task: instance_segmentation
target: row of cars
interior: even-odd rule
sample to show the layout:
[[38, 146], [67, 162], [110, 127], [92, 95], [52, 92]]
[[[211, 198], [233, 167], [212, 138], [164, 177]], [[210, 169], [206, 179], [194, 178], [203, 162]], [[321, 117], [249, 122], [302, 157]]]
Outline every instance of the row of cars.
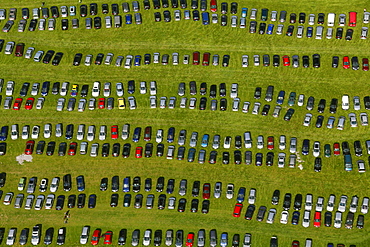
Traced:
[[[33, 227], [31, 233], [29, 228], [25, 228], [21, 230], [19, 237], [19, 241], [17, 241], [17, 234], [18, 228], [10, 228], [6, 237], [6, 245], [13, 245], [17, 244], [17, 242], [21, 245], [26, 245], [29, 243], [33, 245], [38, 245], [42, 243], [45, 245], [49, 245], [53, 243], [53, 241], [58, 245], [64, 245], [66, 238], [66, 228], [61, 226], [58, 230], [56, 234], [54, 228], [50, 227], [46, 231], [42, 241], [42, 225], [38, 224]], [[3, 240], [5, 233], [5, 228], [0, 228], [0, 239]], [[55, 240], [54, 235], [56, 235], [56, 239]]]
[[[351, 127], [357, 127], [358, 125], [357, 117], [355, 113], [349, 113], [348, 116], [349, 122]], [[367, 113], [363, 113], [365, 112], [359, 114], [359, 118], [362, 126], [368, 126], [368, 117]], [[336, 128], [339, 130], [343, 130], [344, 128], [346, 117], [342, 116], [340, 116], [337, 123]], [[311, 113], [307, 113], [304, 118], [303, 125], [307, 127], [311, 125], [311, 121], [313, 117]], [[320, 115], [318, 115], [315, 124], [316, 128], [321, 128], [323, 125], [324, 120], [324, 116]], [[327, 122], [326, 127], [330, 129], [334, 128], [335, 122], [335, 118], [334, 116], [330, 116]]]

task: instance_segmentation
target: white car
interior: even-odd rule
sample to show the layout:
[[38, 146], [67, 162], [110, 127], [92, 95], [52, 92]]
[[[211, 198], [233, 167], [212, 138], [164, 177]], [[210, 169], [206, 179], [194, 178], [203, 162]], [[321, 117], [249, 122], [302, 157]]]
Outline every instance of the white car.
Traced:
[[320, 155], [320, 142], [316, 141], [315, 140], [313, 147], [313, 156], [315, 157], [319, 157]]
[[32, 56], [35, 49], [34, 47], [29, 47], [26, 52], [24, 56], [26, 59], [30, 59]]
[[14, 194], [12, 192], [8, 192], [8, 194], [7, 192], [4, 198], [3, 204], [6, 205], [10, 205], [11, 202]]
[[284, 211], [281, 212], [281, 216], [280, 223], [285, 224], [287, 224], [289, 216], [289, 212], [284, 210]]
[[310, 210], [308, 211], [312, 210], [313, 198], [312, 194], [308, 194], [306, 195], [305, 210]]
[[197, 132], [193, 132], [190, 139], [189, 146], [192, 147], [196, 147], [197, 144], [198, 134]]
[[100, 93], [100, 82], [96, 81], [97, 82], [94, 82], [92, 90], [92, 96], [94, 97], [98, 97]]
[[195, 109], [197, 98], [190, 98], [189, 103], [189, 109]]
[[230, 183], [227, 185], [226, 194], [226, 198], [228, 199], [232, 199], [234, 195], [234, 185]]
[[44, 125], [44, 133], [43, 131], [44, 138], [50, 138], [51, 136], [52, 131], [52, 127], [51, 124], [48, 123]]
[[224, 139], [224, 145], [223, 143], [224, 148], [228, 148], [226, 149], [230, 148], [231, 143], [231, 139], [233, 139], [229, 136], [226, 136]]
[[218, 135], [214, 135], [212, 146], [213, 149], [218, 149], [220, 145], [220, 136]]
[[100, 126], [99, 136], [99, 140], [105, 140], [106, 138], [107, 127], [105, 125], [101, 125], [103, 126]]
[[285, 164], [285, 162], [286, 154], [284, 153], [279, 153], [278, 158], [278, 167], [280, 168], [284, 168]]
[[46, 199], [45, 204], [45, 209], [50, 209], [54, 206], [53, 205], [55, 199], [55, 195], [53, 194], [49, 194]]
[[243, 55], [242, 58], [242, 67], [248, 67], [249, 63], [248, 62], [248, 55]]
[[360, 117], [361, 125], [364, 126], [368, 126], [368, 115], [365, 113], [360, 113]]
[[31, 90], [31, 95], [36, 96], [38, 93], [40, 84], [38, 83], [33, 83]]
[[232, 111], [238, 111], [239, 110], [239, 106], [240, 100], [239, 98], [234, 98], [232, 106]]
[[124, 68], [130, 69], [132, 64], [133, 56], [131, 55], [127, 55], [126, 58]]
[[91, 64], [91, 60], [92, 62], [93, 55], [89, 54], [87, 56], [86, 54], [85, 61], [84, 62], [85, 66], [90, 66]]
[[252, 114], [257, 115], [258, 115], [261, 104], [260, 102], [255, 102], [254, 105], [252, 112]]
[[341, 26], [345, 26], [346, 20], [346, 15], [344, 14], [340, 14], [339, 16], [339, 20], [338, 25]]
[[304, 102], [304, 94], [300, 94], [298, 98], [297, 105], [299, 106], [303, 106]]
[[238, 85], [237, 83], [233, 83], [231, 86], [230, 97], [233, 98], [237, 98], [238, 96]]
[[181, 14], [180, 10], [175, 10], [174, 13], [174, 17], [175, 21], [180, 21], [181, 19]]
[[342, 109], [344, 110], [348, 110], [349, 108], [349, 96], [347, 95], [343, 95], [342, 98]]
[[357, 122], [356, 115], [355, 113], [351, 113], [348, 115], [351, 127], [356, 127], [358, 126]]
[[16, 228], [13, 228], [9, 229], [9, 230], [6, 242], [7, 245], [14, 245], [16, 237], [17, 230]]
[[61, 87], [60, 90], [60, 94], [61, 96], [65, 96], [67, 95], [69, 83], [67, 82], [63, 82]]
[[277, 210], [273, 208], [269, 210], [269, 213], [268, 213], [266, 222], [270, 224], [272, 224], [274, 221], [275, 216], [277, 211], [275, 211]]
[[36, 200], [35, 203], [34, 209], [37, 210], [41, 210], [42, 208], [43, 202], [44, 204], [45, 196], [43, 195], [39, 195]]
[[85, 125], [84, 124], [80, 124], [78, 127], [77, 134], [77, 140], [83, 140], [84, 136]]
[[51, 192], [55, 193], [58, 189], [59, 183], [59, 179], [60, 181], [59, 177], [54, 177], [52, 180], [51, 184], [50, 185], [50, 192]]
[[25, 209], [28, 210], [30, 210], [32, 207], [35, 196], [31, 194], [32, 195], [28, 195], [26, 199], [25, 205]]
[[163, 109], [167, 107], [166, 106], [167, 97], [161, 97], [160, 100], [159, 104], [159, 108]]
[[104, 85], [103, 93], [104, 97], [109, 97], [110, 95], [111, 90], [110, 86], [111, 88], [111, 84], [110, 82], [106, 82]]
[[257, 138], [257, 148], [259, 149], [263, 149], [264, 145], [264, 142], [262, 134], [261, 136], [260, 134]]
[[335, 196], [336, 195], [331, 194], [329, 197], [327, 207], [327, 211], [333, 212], [332, 211], [334, 210]]
[[337, 127], [338, 130], [343, 130], [346, 118], [344, 116], [340, 116], [338, 120]]
[[7, 82], [6, 91], [6, 96], [11, 96], [13, 95], [14, 87], [14, 81], [9, 81]]
[[158, 129], [157, 132], [156, 137], [156, 141], [157, 143], [161, 143], [163, 140], [163, 130], [162, 129]]
[[360, 110], [361, 106], [360, 105], [360, 98], [358, 96], [354, 96], [353, 100], [354, 106], [354, 110]]
[[367, 214], [368, 212], [369, 203], [369, 199], [368, 197], [364, 197], [362, 202], [361, 211], [362, 214]]
[[58, 111], [62, 111], [64, 108], [65, 102], [65, 98], [59, 98], [57, 102], [56, 110]]
[[324, 198], [322, 197], [318, 197], [315, 210], [318, 212], [322, 212], [324, 203]]
[[218, 24], [218, 15], [216, 14], [212, 14], [212, 23], [216, 24], [217, 22]]
[[353, 195], [350, 206], [349, 211], [353, 213], [356, 213], [358, 205], [359, 198], [355, 195], [354, 197]]
[[243, 104], [242, 112], [245, 113], [247, 113], [249, 111], [250, 103], [251, 102], [245, 101]]
[[45, 98], [41, 97], [37, 99], [36, 108], [37, 109], [39, 110], [42, 109], [44, 104]]
[[281, 150], [285, 150], [286, 146], [286, 137], [285, 135], [281, 135], [279, 139], [279, 149]]
[[337, 228], [341, 228], [342, 224], [342, 212], [337, 211], [335, 214], [334, 223], [334, 227]]
[[214, 196], [215, 198], [219, 198], [221, 197], [222, 189], [222, 183], [220, 182], [216, 182], [214, 190]]
[[306, 127], [310, 126], [311, 121], [312, 117], [312, 114], [311, 113], [307, 113], [305, 117], [303, 122], [303, 126], [307, 126]]
[[308, 226], [309, 228], [310, 222], [310, 211], [306, 210], [305, 210], [302, 222], [302, 226], [307, 228]]
[[340, 201], [338, 207], [338, 211], [343, 212], [345, 212], [346, 209], [346, 205], [348, 197], [346, 195], [342, 195], [340, 199]]
[[256, 189], [252, 188], [253, 189], [250, 189], [248, 200], [248, 203], [251, 204], [255, 204], [256, 194]]
[[30, 126], [27, 125], [23, 126], [22, 131], [22, 139], [28, 139], [29, 137], [29, 127]]
[[181, 97], [180, 104], [180, 108], [184, 108], [182, 109], [186, 108], [187, 98], [183, 97], [182, 99]]
[[32, 139], [37, 139], [39, 135], [40, 127], [38, 126], [33, 126], [31, 136]]
[[153, 232], [149, 229], [147, 229], [144, 233], [143, 241], [143, 245], [145, 246], [149, 246], [151, 241], [151, 232]]
[[146, 86], [146, 82], [145, 81], [141, 81], [140, 84], [140, 94], [146, 94], [147, 90]]
[[152, 109], [157, 107], [156, 98], [156, 96], [150, 96], [149, 101], [150, 99], [150, 108], [152, 108]]
[[18, 130], [18, 126], [17, 124], [13, 124], [11, 128], [11, 139], [14, 140], [18, 139], [18, 134], [19, 136]]
[[117, 83], [116, 84], [116, 93], [118, 97], [122, 97], [124, 93], [123, 88], [123, 84], [119, 82]]
[[114, 54], [112, 53], [107, 53], [107, 55], [104, 62], [105, 65], [110, 65], [113, 59]]
[[61, 12], [61, 16], [63, 17], [67, 17], [68, 15], [68, 10], [67, 6], [61, 6], [60, 8]]

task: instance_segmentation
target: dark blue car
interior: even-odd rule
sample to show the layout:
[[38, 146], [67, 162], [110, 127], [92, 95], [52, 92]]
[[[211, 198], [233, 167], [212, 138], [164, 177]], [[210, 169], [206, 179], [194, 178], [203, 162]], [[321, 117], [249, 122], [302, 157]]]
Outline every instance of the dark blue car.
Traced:
[[141, 133], [141, 129], [140, 127], [136, 127], [134, 131], [133, 138], [133, 142], [138, 142], [140, 138]]
[[237, 201], [238, 203], [242, 203], [244, 201], [246, 189], [244, 187], [240, 187], [238, 192]]
[[126, 24], [132, 24], [132, 15], [131, 14], [128, 14], [125, 16]]
[[4, 126], [1, 128], [0, 137], [0, 141], [6, 141], [8, 134], [8, 126]]
[[170, 127], [168, 131], [167, 140], [168, 143], [172, 143], [174, 140], [175, 129], [174, 127]]

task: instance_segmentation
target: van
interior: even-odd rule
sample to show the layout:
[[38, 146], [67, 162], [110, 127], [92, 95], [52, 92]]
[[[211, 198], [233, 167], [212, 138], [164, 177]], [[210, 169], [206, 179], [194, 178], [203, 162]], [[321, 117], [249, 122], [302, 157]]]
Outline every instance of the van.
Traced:
[[329, 26], [334, 26], [335, 18], [335, 14], [333, 13], [328, 13], [327, 24]]
[[296, 160], [297, 156], [295, 154], [291, 154], [289, 158], [289, 167], [294, 168], [296, 163]]
[[352, 27], [356, 27], [357, 17], [357, 12], [349, 12], [349, 26]]
[[85, 25], [86, 29], [91, 29], [92, 27], [92, 18], [86, 18], [85, 21]]
[[202, 12], [202, 21], [203, 25], [208, 25], [209, 23], [209, 13], [207, 12]]
[[33, 8], [32, 13], [33, 19], [38, 19], [39, 17], [39, 8]]
[[72, 25], [73, 29], [75, 29], [79, 27], [79, 20], [77, 18], [73, 18], [75, 19], [72, 19]]
[[16, 228], [11, 228], [8, 233], [6, 244], [9, 245], [14, 245], [16, 236], [17, 230]]
[[343, 95], [342, 98], [342, 109], [344, 110], [348, 110], [349, 108], [349, 96], [347, 95]]
[[286, 11], [282, 11], [280, 12], [279, 21], [281, 22], [285, 22], [286, 21], [286, 17], [287, 13]]
[[236, 27], [237, 25], [237, 16], [231, 16], [231, 27]]
[[316, 29], [316, 37], [314, 38], [318, 39], [322, 39], [323, 32], [324, 28], [321, 26], [317, 26]]
[[112, 20], [111, 16], [106, 16], [105, 19], [105, 24], [106, 28], [111, 28], [112, 26]]
[[344, 156], [344, 165], [345, 171], [352, 171], [353, 168], [351, 155], [349, 154], [345, 155]]
[[95, 127], [94, 125], [90, 125], [88, 128], [87, 136], [87, 140], [90, 141], [94, 140], [95, 132]]
[[55, 28], [55, 19], [52, 19], [52, 18], [48, 20], [48, 30], [54, 30]]
[[18, 194], [15, 199], [14, 208], [21, 208], [23, 203], [24, 195], [25, 194]]
[[116, 15], [115, 17], [114, 15], [114, 24], [115, 28], [118, 28], [122, 26], [122, 17], [120, 15]]
[[305, 210], [312, 210], [313, 197], [312, 194], [308, 194], [306, 195]]
[[80, 124], [78, 127], [77, 134], [77, 140], [82, 140], [84, 138], [84, 134], [85, 126], [84, 124]]
[[80, 244], [87, 244], [87, 243], [89, 236], [90, 227], [88, 226], [84, 226], [82, 230], [82, 232], [80, 238]]
[[139, 3], [138, 1], [134, 1], [132, 2], [133, 10], [133, 11], [138, 12], [140, 10]]
[[333, 28], [328, 28], [327, 30], [326, 37], [327, 39], [331, 39], [333, 34]]
[[175, 147], [171, 145], [171, 146], [168, 147], [167, 155], [167, 159], [173, 159], [173, 158], [175, 151]]
[[130, 11], [129, 3], [128, 2], [124, 2], [123, 4], [122, 2], [122, 7], [124, 12], [126, 13]]
[[199, 163], [202, 164], [205, 162], [206, 151], [202, 149], [202, 150], [199, 151], [198, 160]]
[[135, 23], [138, 24], [142, 24], [142, 18], [140, 13], [135, 13], [134, 18], [135, 16]]
[[150, 95], [156, 95], [156, 81], [151, 81], [150, 84]]
[[42, 208], [45, 197], [44, 195], [39, 195], [36, 200], [35, 205], [35, 210], [41, 210], [41, 208]]
[[94, 143], [93, 145], [92, 143], [90, 154], [91, 157], [97, 157], [98, 153], [99, 144], [98, 143]]
[[246, 18], [240, 18], [240, 28], [245, 28], [246, 26]]
[[252, 148], [252, 142], [251, 133], [248, 131], [244, 133], [244, 140], [245, 148]]
[[303, 37], [304, 27], [302, 26], [298, 26], [297, 31], [297, 36], [296, 34], [297, 38], [302, 38]]
[[153, 208], [154, 200], [154, 196], [153, 194], [149, 194], [147, 197], [146, 202], [146, 207], [147, 209], [151, 209]]

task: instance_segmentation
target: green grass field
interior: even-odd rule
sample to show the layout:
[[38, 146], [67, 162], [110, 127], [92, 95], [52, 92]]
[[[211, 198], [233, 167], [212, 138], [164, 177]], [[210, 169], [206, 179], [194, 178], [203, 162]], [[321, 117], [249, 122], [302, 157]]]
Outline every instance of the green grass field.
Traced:
[[[257, 8], [259, 17], [261, 8], [298, 13], [347, 13], [356, 10], [359, 14], [352, 41], [288, 37], [284, 35], [268, 35], [250, 34], [247, 29], [222, 27], [218, 24], [204, 26], [199, 22], [188, 20], [155, 23], [153, 16], [154, 10], [142, 11], [143, 25], [125, 25], [121, 28], [86, 30], [80, 17], [80, 28], [62, 31], [58, 17], [56, 30], [18, 33], [17, 26], [22, 7], [36, 8], [42, 3], [29, 0], [16, 1], [2, 0], [0, 8], [18, 7], [18, 18], [10, 33], [2, 33], [0, 38], [6, 41], [22, 42], [39, 50], [52, 50], [64, 52], [64, 56], [59, 66], [47, 65], [11, 55], [0, 54], [1, 78], [15, 81], [16, 87], [13, 96], [17, 96], [23, 82], [66, 82], [91, 85], [95, 81], [116, 83], [123, 81], [127, 100], [127, 80], [135, 80], [137, 88], [135, 94], [138, 110], [98, 110], [81, 112], [57, 112], [55, 108], [58, 96], [48, 94], [43, 110], [19, 111], [5, 110], [0, 106], [1, 117], [0, 125], [42, 125], [49, 123], [75, 124], [75, 131], [78, 124], [110, 125], [130, 123], [132, 132], [135, 127], [153, 126], [153, 133], [160, 128], [166, 132], [170, 126], [175, 127], [177, 136], [181, 129], [187, 129], [187, 151], [191, 132], [197, 131], [201, 138], [203, 134], [227, 136], [241, 135], [246, 131], [251, 131], [254, 142], [252, 150], [253, 156], [258, 152], [255, 143], [258, 135], [274, 136], [277, 143], [279, 136], [297, 137], [300, 152], [303, 140], [320, 141], [322, 145], [346, 141], [350, 143], [354, 163], [360, 158], [354, 157], [353, 142], [359, 139], [363, 144], [368, 138], [369, 126], [350, 127], [347, 119], [344, 131], [315, 127], [318, 101], [322, 98], [329, 104], [332, 98], [340, 98], [344, 94], [361, 97], [361, 112], [365, 111], [362, 100], [368, 94], [368, 72], [330, 68], [332, 56], [369, 57], [369, 41], [359, 39], [362, 23], [362, 13], [368, 2], [362, 0], [354, 2], [332, 1], [239, 1], [238, 17], [242, 7]], [[164, 232], [168, 229], [183, 229], [185, 233], [206, 229], [208, 238], [209, 229], [217, 229], [218, 235], [228, 231], [230, 242], [234, 232], [243, 236], [247, 232], [252, 234], [253, 246], [268, 246], [271, 236], [278, 236], [280, 246], [290, 246], [293, 240], [299, 240], [303, 247], [306, 238], [312, 238], [314, 246], [326, 246], [328, 242], [365, 247], [370, 245], [369, 215], [365, 215], [365, 229], [351, 229], [327, 227], [314, 228], [312, 220], [310, 227], [305, 228], [301, 225], [303, 210], [298, 226], [280, 224], [282, 202], [276, 208], [278, 212], [273, 225], [255, 220], [247, 221], [243, 218], [232, 218], [235, 199], [229, 200], [225, 198], [226, 183], [233, 183], [237, 189], [241, 186], [257, 189], [256, 208], [263, 205], [270, 209], [272, 192], [279, 188], [283, 197], [287, 193], [313, 194], [315, 202], [318, 196], [325, 196], [325, 206], [330, 194], [335, 194], [337, 198], [335, 210], [342, 194], [351, 197], [358, 194], [361, 203], [370, 184], [367, 172], [359, 175], [356, 164], [352, 172], [344, 172], [343, 156], [325, 158], [322, 153], [323, 167], [321, 174], [313, 171], [314, 155], [301, 156], [303, 169], [286, 167], [281, 169], [276, 166], [279, 151], [275, 142], [275, 162], [273, 167], [237, 165], [222, 165], [222, 149], [218, 150], [217, 164], [169, 160], [163, 157], [135, 159], [133, 155], [135, 146], [146, 146], [142, 139], [136, 144], [132, 142], [131, 156], [127, 159], [110, 157], [106, 158], [77, 155], [61, 157], [57, 156], [33, 155], [33, 162], [18, 166], [14, 158], [24, 152], [25, 140], [8, 141], [8, 153], [0, 158], [1, 170], [7, 172], [7, 182], [2, 191], [18, 193], [17, 186], [20, 177], [51, 178], [70, 173], [74, 180], [72, 192], [57, 191], [56, 195], [78, 194], [74, 178], [84, 174], [86, 183], [86, 194], [96, 193], [98, 198], [96, 209], [72, 209], [68, 225], [63, 223], [64, 210], [26, 210], [0, 204], [1, 225], [7, 232], [10, 227], [18, 227], [17, 244], [20, 231], [26, 227], [31, 228], [38, 223], [43, 225], [42, 241], [46, 228], [67, 227], [66, 246], [79, 246], [79, 236], [84, 225], [90, 225], [92, 229], [101, 228], [103, 232], [112, 230], [115, 246], [120, 228], [127, 228], [130, 242], [132, 230], [160, 229]], [[124, 192], [120, 192], [119, 208], [109, 207], [111, 191], [100, 192], [99, 185], [101, 178], [119, 175], [121, 180], [127, 176], [140, 176], [143, 182], [148, 176], [155, 183], [159, 176], [176, 179], [176, 195], [179, 182], [183, 178], [188, 180], [187, 206], [185, 214], [174, 210], [122, 208]], [[127, 69], [110, 65], [72, 67], [73, 56], [79, 52], [85, 55], [111, 52], [115, 55], [142, 55], [157, 52], [164, 54], [180, 53], [180, 63], [184, 54], [191, 54], [195, 51], [231, 56], [230, 65], [226, 68], [219, 66], [168, 65], [154, 64]], [[206, 111], [179, 109], [178, 82], [197, 81], [198, 89], [201, 82], [207, 82], [208, 88], [213, 84], [227, 83], [228, 111], [209, 111], [209, 96]], [[273, 85], [275, 90], [269, 116], [254, 115], [231, 111], [230, 87], [232, 83], [239, 83], [239, 97], [241, 101], [258, 102], [252, 97], [256, 86], [262, 87], [264, 95], [268, 85]], [[253, 55], [307, 55], [311, 58], [314, 53], [321, 54], [321, 68], [265, 67], [251, 65]], [[196, 180], [213, 185], [220, 180], [223, 184], [223, 196], [219, 199], [211, 198], [210, 214], [190, 213], [191, 185]], [[305, 107], [293, 106], [295, 113], [291, 121], [284, 121], [283, 116], [288, 108], [287, 97], [292, 90], [298, 94], [315, 97], [314, 117], [310, 127], [303, 127], [302, 122], [307, 111]], [[157, 100], [162, 96], [177, 96], [177, 107], [173, 109], [149, 109], [149, 95], [140, 95], [138, 89], [139, 81], [157, 81]], [[271, 114], [276, 104], [276, 96], [281, 89], [287, 92], [281, 115], [274, 119]], [[79, 5], [78, 1], [47, 1], [45, 7]], [[345, 116], [354, 111], [351, 103], [351, 111], [338, 110], [337, 114], [330, 114], [327, 107], [324, 113], [325, 125], [329, 116]], [[250, 67], [241, 68], [241, 57], [244, 53], [250, 56]], [[49, 139], [60, 143], [66, 139], [53, 136]], [[98, 0], [97, 4], [116, 2]], [[117, 142], [109, 139], [98, 143], [108, 142], [112, 144]], [[268, 152], [266, 148], [261, 151], [265, 157]], [[207, 159], [212, 148], [207, 147]], [[242, 217], [248, 205], [245, 201]], [[188, 86], [185, 97], [190, 98]], [[4, 101], [5, 95], [4, 88], [1, 94]], [[157, 200], [160, 193], [153, 192]], [[262, 106], [268, 102], [260, 99]], [[289, 223], [293, 213], [290, 208]], [[6, 21], [0, 21], [1, 29]], [[126, 141], [118, 139], [122, 146]], [[198, 139], [197, 151], [201, 149]], [[198, 92], [198, 105], [201, 97]], [[149, 193], [143, 192], [144, 197]]]

